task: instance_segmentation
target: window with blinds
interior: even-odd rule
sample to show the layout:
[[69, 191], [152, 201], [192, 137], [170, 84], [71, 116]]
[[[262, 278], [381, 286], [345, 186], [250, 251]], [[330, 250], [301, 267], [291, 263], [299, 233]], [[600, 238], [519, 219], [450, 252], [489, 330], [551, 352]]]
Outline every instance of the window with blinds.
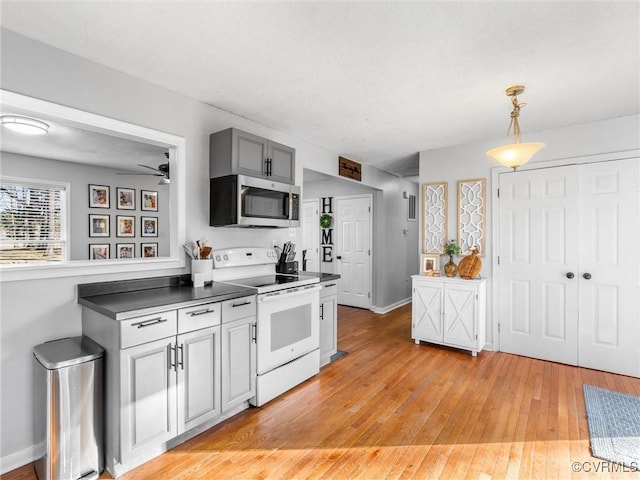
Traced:
[[66, 203], [67, 185], [34, 181], [0, 178], [0, 264], [28, 264], [64, 261], [67, 257], [66, 226]]

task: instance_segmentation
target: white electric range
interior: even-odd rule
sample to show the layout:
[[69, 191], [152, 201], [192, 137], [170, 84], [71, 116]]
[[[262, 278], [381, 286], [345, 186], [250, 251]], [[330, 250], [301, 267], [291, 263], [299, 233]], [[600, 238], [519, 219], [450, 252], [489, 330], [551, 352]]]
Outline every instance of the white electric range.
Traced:
[[318, 373], [320, 364], [319, 343], [319, 278], [295, 274], [276, 274], [275, 267], [278, 257], [274, 249], [254, 247], [219, 250], [214, 252], [214, 280], [232, 284], [255, 288], [257, 295], [257, 330], [256, 334], [257, 356], [256, 396], [250, 400], [251, 405], [260, 406]]

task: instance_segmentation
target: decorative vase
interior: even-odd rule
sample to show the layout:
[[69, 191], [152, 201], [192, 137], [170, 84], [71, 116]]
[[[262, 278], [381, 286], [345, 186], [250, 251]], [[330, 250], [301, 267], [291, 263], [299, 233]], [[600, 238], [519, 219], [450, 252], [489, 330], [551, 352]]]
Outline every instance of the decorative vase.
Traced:
[[472, 279], [477, 277], [480, 271], [482, 266], [482, 262], [478, 256], [478, 248], [475, 246], [470, 249], [470, 255], [464, 257], [460, 262], [458, 269], [460, 277], [464, 279]]
[[457, 273], [458, 269], [456, 265], [453, 260], [453, 255], [450, 255], [450, 259], [449, 262], [444, 265], [444, 269], [446, 277], [455, 277]]

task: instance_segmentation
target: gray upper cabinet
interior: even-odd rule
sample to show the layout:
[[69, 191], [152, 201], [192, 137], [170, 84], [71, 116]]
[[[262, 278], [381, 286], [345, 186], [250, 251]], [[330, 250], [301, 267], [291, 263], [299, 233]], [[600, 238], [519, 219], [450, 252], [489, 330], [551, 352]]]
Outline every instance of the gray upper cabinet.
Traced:
[[295, 149], [234, 128], [230, 128], [210, 135], [210, 177], [216, 177], [234, 174], [242, 174], [290, 184], [294, 184], [295, 178]]

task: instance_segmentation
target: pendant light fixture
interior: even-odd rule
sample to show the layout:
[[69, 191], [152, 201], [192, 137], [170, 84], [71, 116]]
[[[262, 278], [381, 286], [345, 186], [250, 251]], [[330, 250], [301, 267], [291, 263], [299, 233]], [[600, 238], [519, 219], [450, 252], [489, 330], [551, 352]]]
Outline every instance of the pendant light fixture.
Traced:
[[510, 167], [514, 169], [527, 163], [533, 155], [545, 147], [545, 143], [521, 143], [520, 138], [521, 132], [518, 120], [521, 108], [527, 105], [524, 103], [518, 103], [517, 95], [524, 93], [525, 87], [521, 85], [515, 85], [506, 89], [506, 95], [510, 97], [513, 107], [511, 114], [511, 120], [507, 132], [508, 139], [513, 127], [513, 143], [491, 149], [485, 154], [495, 160], [505, 167]]
[[36, 135], [47, 134], [49, 127], [47, 123], [28, 117], [13, 115], [4, 115], [0, 117], [0, 124], [8, 128], [13, 131], [25, 134]]

